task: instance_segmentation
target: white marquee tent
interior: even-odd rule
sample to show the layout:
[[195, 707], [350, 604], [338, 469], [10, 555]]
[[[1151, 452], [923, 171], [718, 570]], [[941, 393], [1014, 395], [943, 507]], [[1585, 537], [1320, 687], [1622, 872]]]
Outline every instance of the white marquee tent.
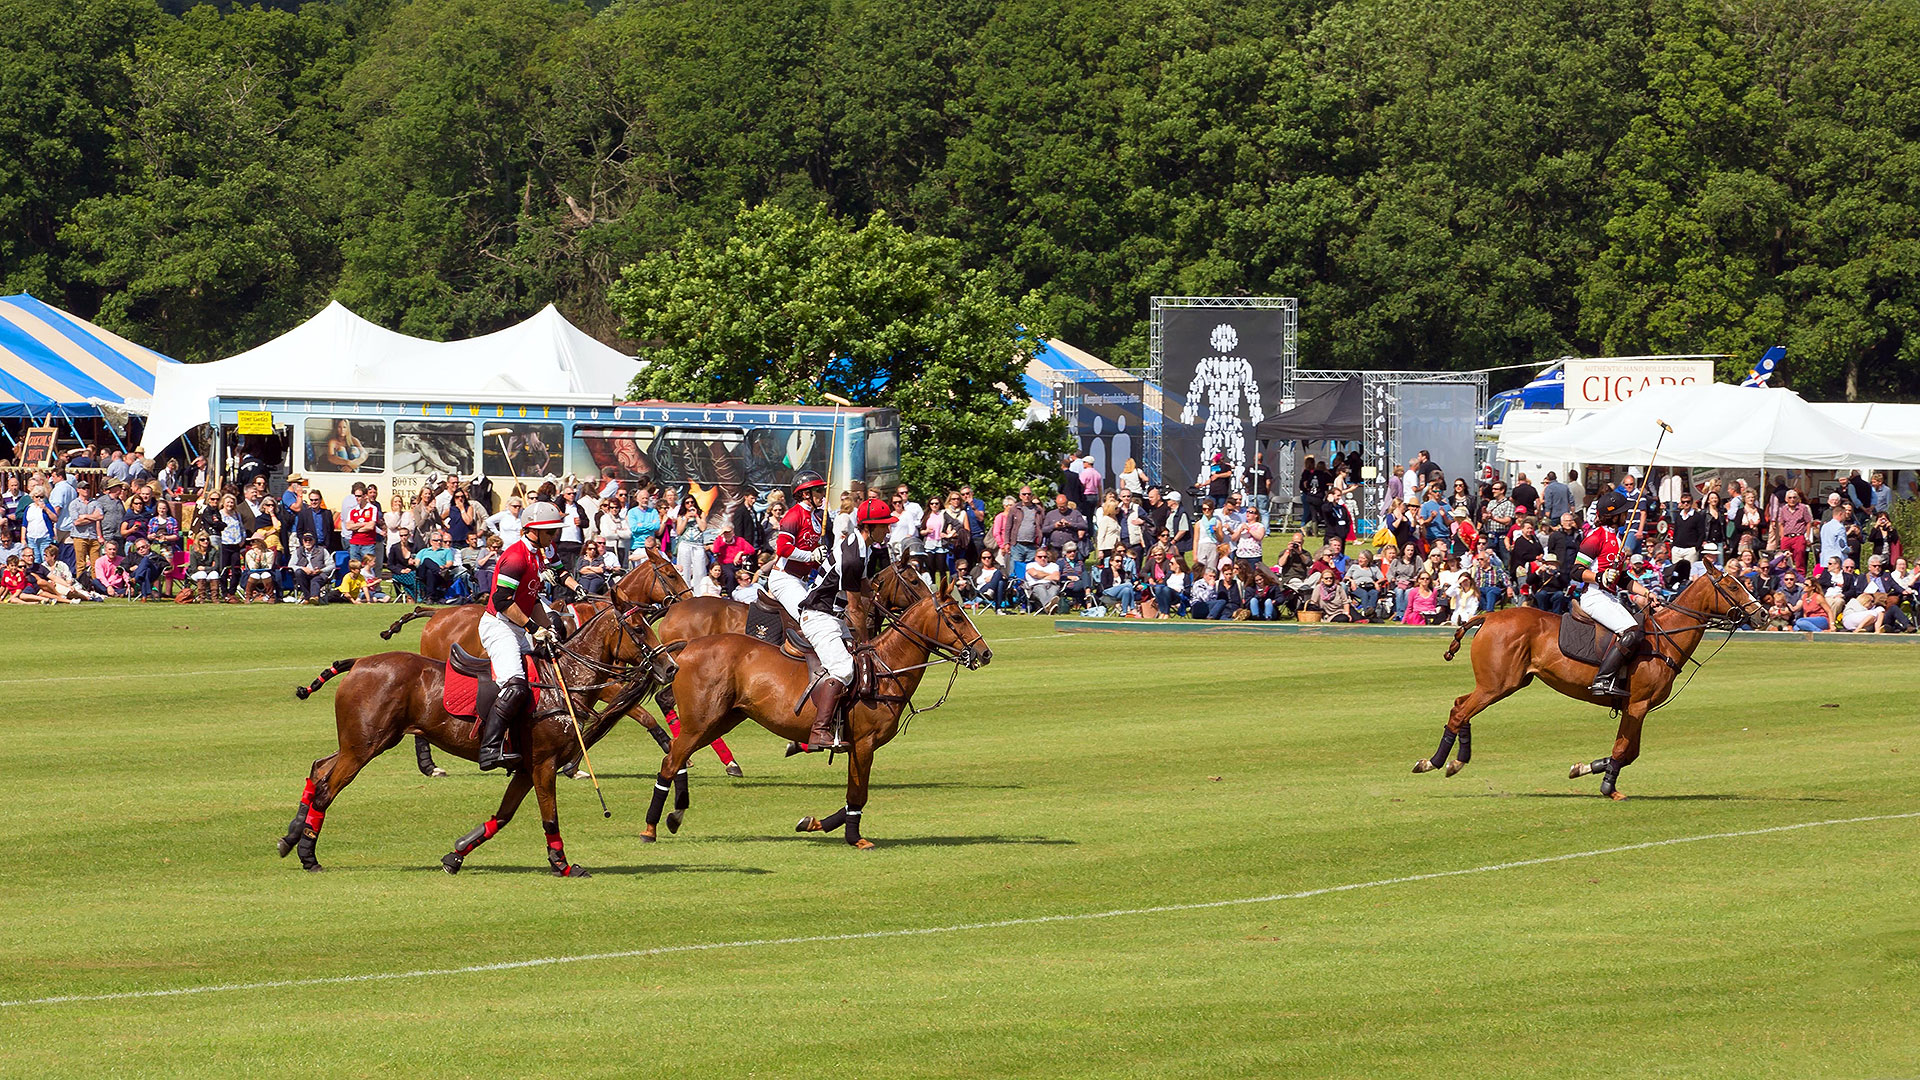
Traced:
[[1675, 430], [1659, 445], [1660, 464], [1701, 468], [1839, 470], [1877, 466], [1920, 468], [1920, 448], [1899, 445], [1835, 420], [1789, 390], [1709, 384], [1646, 389], [1619, 405], [1552, 430], [1501, 437], [1501, 455], [1508, 460], [1536, 460], [1618, 464], [1645, 462], [1661, 433], [1657, 422], [1663, 420]]
[[209, 419], [208, 399], [231, 390], [321, 397], [333, 392], [358, 398], [374, 393], [429, 399], [450, 392], [604, 396], [610, 401], [625, 396], [638, 362], [579, 330], [550, 305], [521, 324], [477, 338], [445, 343], [411, 337], [377, 326], [335, 302], [307, 322], [257, 347], [227, 359], [203, 364], [166, 365], [158, 373], [143, 442], [149, 447], [162, 446]]

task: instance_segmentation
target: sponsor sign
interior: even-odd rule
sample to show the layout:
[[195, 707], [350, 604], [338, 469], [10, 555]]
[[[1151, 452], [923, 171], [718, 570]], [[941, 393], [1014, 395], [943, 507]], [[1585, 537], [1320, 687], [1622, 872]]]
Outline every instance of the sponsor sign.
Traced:
[[1565, 364], [1565, 407], [1571, 410], [1608, 408], [1623, 402], [1642, 390], [1659, 387], [1709, 384], [1714, 381], [1714, 362], [1708, 359], [1690, 360], [1601, 360], [1569, 359]]

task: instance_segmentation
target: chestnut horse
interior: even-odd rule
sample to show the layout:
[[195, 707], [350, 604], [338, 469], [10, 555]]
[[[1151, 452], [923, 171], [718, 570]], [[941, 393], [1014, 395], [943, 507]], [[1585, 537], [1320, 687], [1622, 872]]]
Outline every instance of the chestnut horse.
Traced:
[[[660, 768], [642, 840], [654, 840], [670, 782], [692, 753], [749, 717], [781, 738], [805, 742], [814, 724], [807, 666], [773, 647], [746, 635], [724, 634], [696, 639], [679, 651], [673, 690], [680, 706], [681, 728]], [[854, 702], [847, 717], [848, 775], [845, 806], [825, 819], [801, 818], [797, 832], [833, 831], [845, 823], [847, 842], [860, 850], [874, 846], [859, 833], [874, 752], [899, 733], [903, 713], [929, 666], [948, 662], [975, 670], [991, 661], [991, 651], [947, 587], [936, 593], [926, 589], [872, 641], [878, 700]], [[669, 831], [677, 831], [687, 807], [679, 805], [669, 818]]]
[[[1708, 630], [1760, 624], [1766, 611], [1738, 579], [1704, 565], [1673, 601], [1656, 605], [1650, 617], [1644, 651], [1629, 662], [1626, 698], [1596, 696], [1589, 688], [1598, 668], [1566, 657], [1557, 646], [1562, 616], [1526, 606], [1481, 613], [1460, 627], [1443, 657], [1452, 661], [1468, 631], [1480, 628], [1470, 647], [1476, 687], [1455, 700], [1436, 754], [1416, 762], [1412, 771], [1423, 774], [1443, 767], [1450, 778], [1468, 764], [1471, 756], [1471, 718], [1530, 683], [1536, 677], [1568, 697], [1618, 709], [1622, 714], [1611, 756], [1572, 766], [1570, 779], [1601, 772], [1603, 794], [1617, 800], [1626, 797], [1617, 790], [1619, 772], [1639, 756], [1642, 725], [1649, 712], [1669, 698], [1676, 674], [1685, 667]], [[1446, 759], [1458, 740], [1458, 757], [1450, 763]]]
[[[628, 620], [607, 605], [563, 645], [557, 664], [569, 690], [572, 715], [580, 716], [583, 730], [577, 735], [557, 685], [537, 685], [533, 717], [512, 727], [512, 736], [522, 755], [522, 765], [513, 771], [496, 814], [460, 840], [442, 862], [447, 873], [457, 873], [465, 856], [509, 822], [530, 788], [536, 792], [547, 839], [550, 867], [560, 876], [585, 876], [585, 871], [566, 860], [559, 832], [554, 782], [558, 767], [578, 753], [581, 738], [590, 745], [658, 682], [670, 677], [671, 665], [641, 619]], [[296, 848], [306, 871], [321, 871], [315, 850], [326, 810], [369, 760], [397, 744], [409, 730], [421, 732], [437, 747], [472, 761], [478, 756], [475, 722], [452, 716], [443, 707], [444, 662], [399, 651], [335, 662], [310, 684], [295, 690], [304, 699], [335, 677], [344, 675], [335, 693], [338, 751], [314, 762], [296, 813], [277, 849], [282, 857]], [[591, 710], [595, 701], [608, 703], [602, 713]]]

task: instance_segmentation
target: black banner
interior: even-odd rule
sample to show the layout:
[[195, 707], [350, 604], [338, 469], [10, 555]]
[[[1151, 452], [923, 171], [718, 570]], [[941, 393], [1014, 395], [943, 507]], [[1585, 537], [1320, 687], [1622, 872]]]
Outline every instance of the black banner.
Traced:
[[1163, 389], [1167, 397], [1162, 432], [1162, 481], [1171, 489], [1187, 491], [1206, 474], [1206, 464], [1218, 453], [1237, 477], [1252, 459], [1251, 428], [1279, 405], [1287, 311], [1276, 308], [1166, 308], [1161, 312], [1163, 332]]
[[1104, 488], [1117, 488], [1116, 479], [1130, 460], [1138, 462], [1144, 459], [1142, 440], [1143, 426], [1143, 384], [1139, 379], [1079, 383], [1075, 431], [1082, 454], [1092, 457], [1094, 466], [1102, 475]]

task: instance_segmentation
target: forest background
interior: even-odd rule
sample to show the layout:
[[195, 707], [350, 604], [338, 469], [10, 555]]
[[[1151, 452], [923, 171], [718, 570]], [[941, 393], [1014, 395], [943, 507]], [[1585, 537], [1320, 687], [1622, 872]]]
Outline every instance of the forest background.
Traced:
[[554, 303], [587, 330], [627, 349], [650, 343], [617, 284], [627, 267], [725, 247], [763, 205], [805, 221], [903, 229], [1052, 333], [1126, 366], [1145, 363], [1148, 298], [1156, 293], [1298, 296], [1303, 362], [1313, 367], [1472, 368], [1545, 361], [1564, 353], [1727, 352], [1722, 377], [1738, 377], [1768, 344], [1790, 346], [1782, 381], [1811, 398], [1913, 398], [1920, 389], [1920, 4], [1678, 0], [781, 0], [630, 0], [605, 5], [522, 0], [340, 0], [248, 8], [132, 0], [0, 0], [0, 290], [31, 292], [184, 360], [210, 359], [252, 345], [309, 317], [330, 297], [389, 327], [437, 339], [487, 333]]

